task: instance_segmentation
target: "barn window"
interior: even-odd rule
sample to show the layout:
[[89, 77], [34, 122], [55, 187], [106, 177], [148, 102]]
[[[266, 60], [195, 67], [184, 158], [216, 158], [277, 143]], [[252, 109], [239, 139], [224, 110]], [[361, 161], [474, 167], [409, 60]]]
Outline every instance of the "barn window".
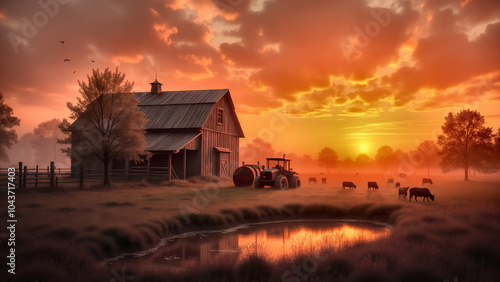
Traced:
[[223, 110], [222, 108], [218, 108], [217, 111], [217, 123], [221, 125], [223, 124]]

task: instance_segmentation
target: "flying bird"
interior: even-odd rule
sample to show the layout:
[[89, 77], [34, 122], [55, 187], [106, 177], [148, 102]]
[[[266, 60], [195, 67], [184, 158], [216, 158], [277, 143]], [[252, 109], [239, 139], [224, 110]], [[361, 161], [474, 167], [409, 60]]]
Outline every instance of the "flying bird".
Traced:
[[95, 62], [92, 58], [91, 61], [93, 64]]
[[64, 59], [64, 62], [69, 61], [71, 60], [68, 59]]
[[58, 41], [63, 44], [66, 42], [64, 41]]

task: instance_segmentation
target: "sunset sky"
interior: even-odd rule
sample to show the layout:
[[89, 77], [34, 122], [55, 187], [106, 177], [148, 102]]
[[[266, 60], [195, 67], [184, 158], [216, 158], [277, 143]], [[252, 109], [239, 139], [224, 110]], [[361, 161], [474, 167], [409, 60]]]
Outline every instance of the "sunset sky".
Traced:
[[500, 124], [500, 0], [361, 1], [235, 0], [154, 0], [148, 1], [98, 0], [41, 0], [37, 1], [1, 1], [0, 6], [1, 62], [0, 91], [21, 121], [21, 126], [17, 128], [18, 136], [31, 131], [38, 124], [49, 119], [69, 117], [66, 102], [73, 102], [78, 95], [78, 80], [84, 80], [93, 68], [119, 67], [135, 85], [134, 92], [148, 91], [156, 73], [165, 90], [178, 90], [224, 88], [230, 89], [246, 138], [242, 140], [241, 146], [259, 136], [271, 142], [276, 150], [316, 156], [320, 149], [326, 146], [332, 147], [343, 158], [365, 153], [373, 157], [380, 146], [387, 145], [407, 151], [413, 149], [424, 139], [435, 139], [448, 112], [469, 108], [479, 110], [486, 118], [487, 125], [497, 130]]

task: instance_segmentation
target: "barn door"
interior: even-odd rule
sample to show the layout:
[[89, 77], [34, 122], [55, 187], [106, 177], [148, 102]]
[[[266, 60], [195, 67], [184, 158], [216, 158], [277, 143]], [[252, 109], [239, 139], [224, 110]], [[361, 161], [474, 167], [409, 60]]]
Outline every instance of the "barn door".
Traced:
[[229, 175], [229, 169], [228, 165], [229, 161], [229, 153], [227, 152], [220, 152], [219, 155], [219, 176], [224, 177], [230, 176]]

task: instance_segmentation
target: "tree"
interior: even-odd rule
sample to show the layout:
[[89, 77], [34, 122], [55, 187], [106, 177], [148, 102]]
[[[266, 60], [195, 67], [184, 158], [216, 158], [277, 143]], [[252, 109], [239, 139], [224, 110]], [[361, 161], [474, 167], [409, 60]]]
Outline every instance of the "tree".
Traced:
[[494, 160], [496, 160], [496, 164], [497, 171], [500, 170], [500, 128], [499, 128], [494, 140]]
[[117, 67], [114, 73], [107, 68], [102, 72], [94, 69], [91, 76], [87, 76], [87, 82], [78, 81], [82, 98], [78, 97], [76, 105], [68, 102], [67, 106], [71, 113], [70, 119], [76, 121], [71, 125], [66, 118], [61, 125], [61, 130], [70, 136], [60, 142], [73, 145], [67, 151], [74, 160], [80, 160], [92, 154], [103, 163], [104, 169], [103, 185], [109, 185], [109, 163], [113, 158], [117, 158], [140, 161], [142, 156], [149, 157], [149, 153], [143, 151], [147, 144], [144, 137], [146, 120], [144, 118], [144, 113], [138, 110], [138, 100], [134, 98], [131, 92], [133, 84], [125, 80], [125, 75], [119, 72]]
[[462, 110], [457, 114], [449, 113], [445, 118], [445, 122], [442, 127], [443, 135], [438, 135], [438, 143], [442, 149], [439, 153], [441, 157], [440, 165], [444, 173], [457, 170], [463, 168], [465, 173], [464, 180], [469, 181], [469, 168], [476, 163], [481, 162], [485, 155], [484, 151], [493, 146], [492, 141], [493, 134], [492, 129], [484, 126], [485, 122], [484, 118], [478, 111]]
[[375, 157], [376, 161], [383, 164], [384, 166], [385, 172], [387, 172], [387, 165], [395, 159], [395, 154], [393, 150], [390, 146], [389, 146], [386, 145], [379, 148]]
[[31, 144], [35, 152], [35, 161], [37, 164], [44, 163], [50, 160], [61, 163], [65, 163], [65, 157], [62, 152], [62, 145], [56, 141], [65, 138], [64, 134], [61, 130], [60, 127], [62, 120], [54, 118], [54, 119], [49, 120], [41, 123], [34, 129], [33, 133], [35, 137]]
[[362, 153], [358, 155], [355, 161], [357, 166], [361, 168], [367, 166], [370, 161], [370, 157], [366, 154]]
[[417, 148], [417, 152], [418, 150], [424, 157], [424, 159], [427, 165], [427, 167], [428, 177], [430, 174], [430, 163], [432, 160], [436, 155], [438, 151], [438, 149], [436, 145], [433, 141], [429, 140], [426, 140], [419, 144]]
[[3, 161], [9, 162], [9, 157], [8, 159], [7, 151], [11, 146], [17, 142], [17, 135], [14, 129], [11, 129], [15, 126], [20, 126], [20, 121], [17, 117], [13, 116], [13, 109], [4, 103], [3, 95], [0, 91], [0, 160], [5, 160]]
[[326, 166], [327, 170], [327, 174], [329, 174], [329, 168], [336, 165], [338, 158], [337, 153], [332, 149], [328, 147], [324, 147], [319, 153], [318, 158], [318, 162], [322, 165]]
[[279, 156], [273, 148], [272, 143], [268, 142], [261, 138], [255, 138], [249, 143], [245, 146], [241, 148], [241, 155], [240, 159], [246, 163], [255, 163], [260, 162], [261, 165], [265, 163], [266, 158], [272, 157]]

